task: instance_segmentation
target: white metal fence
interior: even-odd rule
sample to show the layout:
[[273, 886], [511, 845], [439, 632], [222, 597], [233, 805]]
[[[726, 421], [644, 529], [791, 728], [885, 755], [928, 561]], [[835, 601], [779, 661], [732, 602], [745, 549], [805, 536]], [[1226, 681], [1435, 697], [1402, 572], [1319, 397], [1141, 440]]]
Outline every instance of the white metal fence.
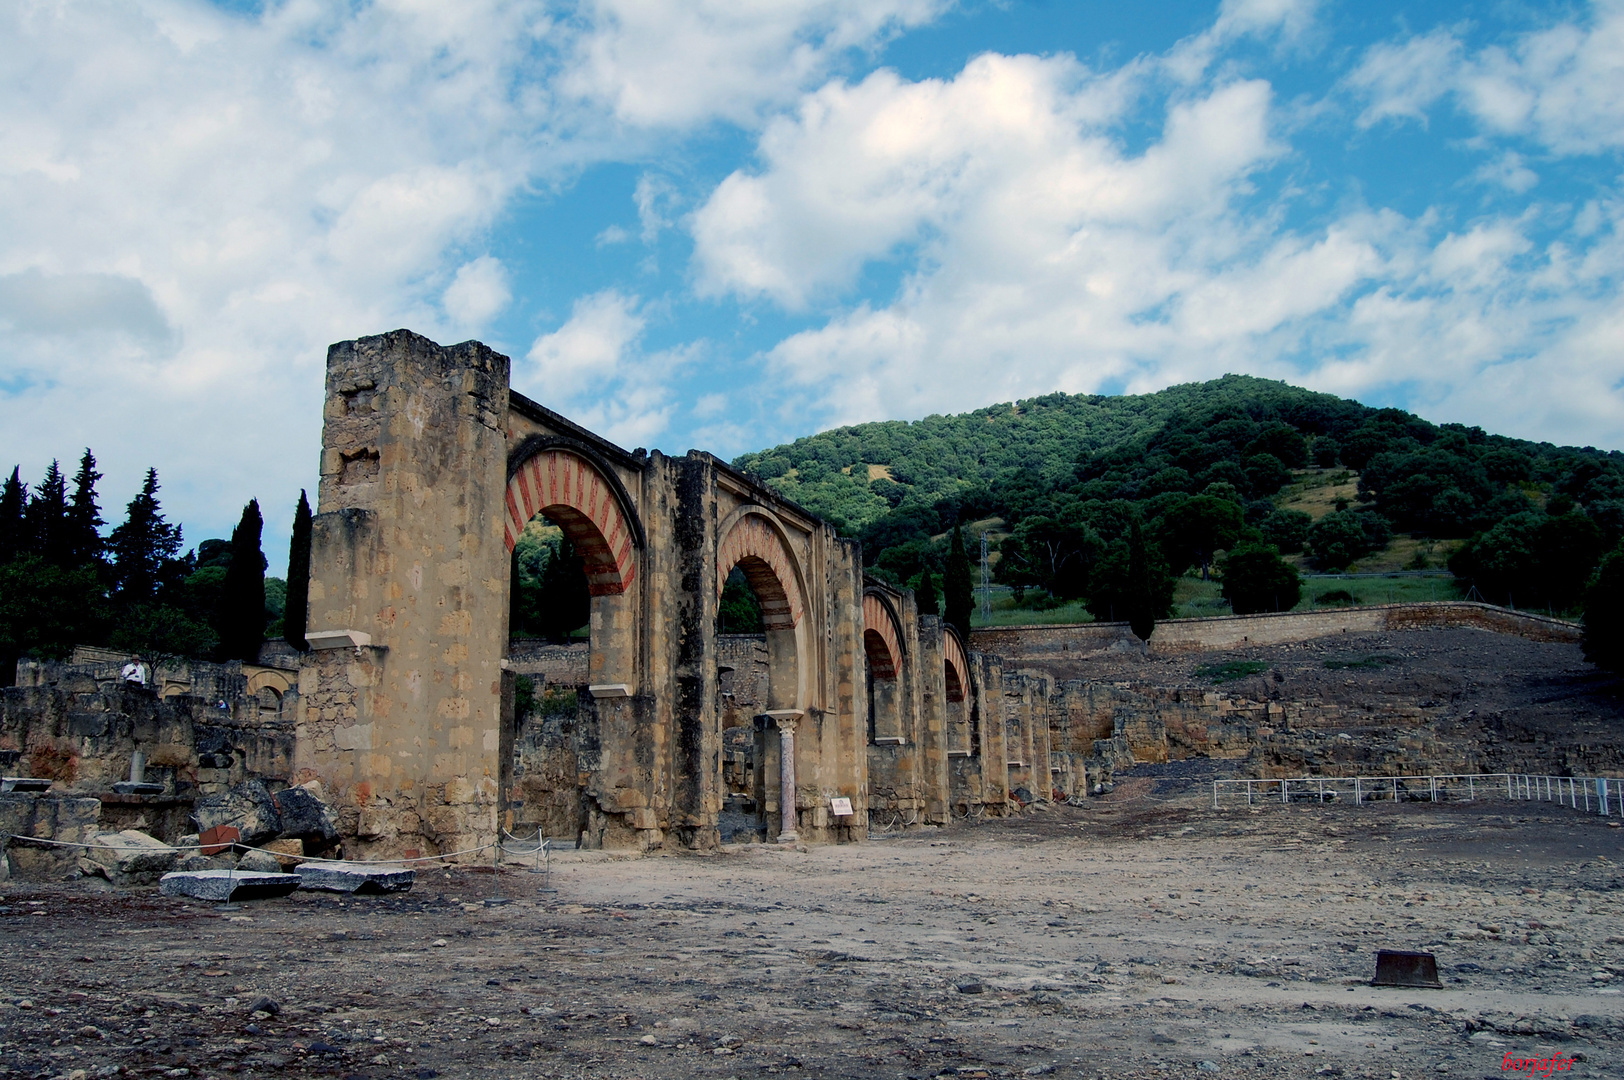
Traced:
[[1424, 802], [1473, 801], [1482, 798], [1553, 802], [1589, 812], [1624, 815], [1624, 779], [1603, 777], [1589, 778], [1500, 773], [1364, 777], [1314, 777], [1213, 780], [1213, 809], [1220, 809], [1224, 798], [1245, 799], [1247, 805], [1273, 803], [1350, 801], [1355, 805], [1381, 801], [1420, 801]]

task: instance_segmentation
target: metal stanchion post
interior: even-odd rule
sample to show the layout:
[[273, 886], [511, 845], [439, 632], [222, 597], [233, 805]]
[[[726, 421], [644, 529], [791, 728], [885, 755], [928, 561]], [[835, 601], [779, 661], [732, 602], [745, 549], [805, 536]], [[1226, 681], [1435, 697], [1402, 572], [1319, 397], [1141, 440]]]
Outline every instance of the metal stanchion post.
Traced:
[[507, 904], [510, 900], [501, 896], [499, 880], [502, 851], [502, 835], [499, 827], [498, 835], [493, 846], [493, 890], [496, 894], [484, 901], [485, 906], [498, 906]]

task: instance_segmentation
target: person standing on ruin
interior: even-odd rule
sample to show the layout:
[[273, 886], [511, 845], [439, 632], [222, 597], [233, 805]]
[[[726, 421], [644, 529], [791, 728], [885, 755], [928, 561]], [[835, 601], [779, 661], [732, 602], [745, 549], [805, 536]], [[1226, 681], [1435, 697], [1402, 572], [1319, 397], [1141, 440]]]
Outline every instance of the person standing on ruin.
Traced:
[[137, 653], [121, 670], [120, 676], [126, 685], [143, 689], [147, 689], [148, 679], [148, 668]]

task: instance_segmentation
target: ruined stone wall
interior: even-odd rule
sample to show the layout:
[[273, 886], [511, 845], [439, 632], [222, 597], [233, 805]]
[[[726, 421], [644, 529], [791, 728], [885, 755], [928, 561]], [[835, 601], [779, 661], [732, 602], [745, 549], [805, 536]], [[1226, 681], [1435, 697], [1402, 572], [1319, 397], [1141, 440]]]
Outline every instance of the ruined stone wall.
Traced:
[[[980, 802], [968, 804], [967, 811], [973, 815], [979, 812], [992, 816], [1001, 816], [1009, 811], [1010, 801], [1009, 766], [1011, 752], [1007, 737], [1006, 698], [1003, 688], [1003, 660], [994, 654], [972, 652], [969, 657], [978, 687], [977, 703], [979, 714], [978, 730], [980, 741], [978, 758], [981, 766], [980, 785]], [[955, 800], [968, 799], [968, 790], [954, 793]]]
[[1488, 719], [1467, 721], [1439, 716], [1435, 702], [1369, 701], [1356, 705], [1329, 702], [1259, 700], [1221, 691], [1154, 687], [1124, 688], [1072, 680], [1061, 688], [1069, 711], [1086, 713], [1092, 731], [1110, 718], [1110, 736], [1097, 739], [1081, 765], [1090, 786], [1138, 763], [1158, 763], [1199, 757], [1235, 761], [1239, 775], [1263, 778], [1309, 775], [1383, 775], [1448, 772], [1547, 772], [1566, 769], [1577, 775], [1604, 774], [1624, 767], [1624, 753], [1616, 742], [1575, 731], [1566, 736], [1511, 728]]
[[[185, 675], [209, 693], [205, 698], [178, 692], [163, 698], [153, 691], [127, 687], [115, 678], [103, 678], [99, 661], [84, 665], [25, 661], [18, 665], [22, 684], [0, 690], [0, 752], [11, 752], [15, 774], [52, 779], [54, 792], [99, 798], [104, 828], [140, 828], [170, 842], [191, 830], [190, 811], [197, 798], [219, 793], [251, 776], [285, 784], [293, 770], [298, 694], [262, 697], [248, 694], [240, 665], [191, 664]], [[139, 752], [144, 765], [144, 781], [162, 786], [162, 792], [148, 794], [114, 790], [130, 779], [132, 761]]]
[[587, 686], [591, 680], [589, 670], [590, 647], [588, 643], [555, 644], [535, 639], [517, 639], [511, 643], [508, 659], [509, 669], [516, 674], [531, 677], [538, 685], [545, 684], [570, 688]]
[[952, 725], [945, 672], [943, 623], [938, 616], [920, 615], [916, 619], [920, 698], [920, 791], [924, 803], [922, 816], [928, 824], [945, 824], [949, 821], [950, 783], [948, 772], [948, 756]]

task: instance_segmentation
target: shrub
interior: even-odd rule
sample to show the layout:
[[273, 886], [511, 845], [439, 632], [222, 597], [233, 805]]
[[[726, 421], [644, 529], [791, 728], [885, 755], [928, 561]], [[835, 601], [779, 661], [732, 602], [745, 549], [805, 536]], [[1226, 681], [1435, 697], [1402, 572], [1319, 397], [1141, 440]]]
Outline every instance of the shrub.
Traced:
[[1222, 595], [1229, 600], [1233, 611], [1237, 614], [1292, 610], [1301, 598], [1301, 580], [1296, 569], [1280, 558], [1278, 550], [1271, 546], [1242, 546], [1226, 556], [1220, 566], [1223, 579]]

